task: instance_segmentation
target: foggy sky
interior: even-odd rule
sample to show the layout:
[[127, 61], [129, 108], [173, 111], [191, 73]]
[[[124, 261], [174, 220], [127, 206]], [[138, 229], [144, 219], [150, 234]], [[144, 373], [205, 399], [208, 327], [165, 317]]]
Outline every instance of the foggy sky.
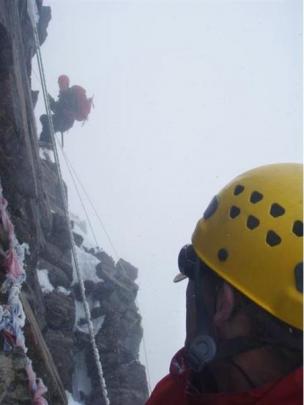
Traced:
[[[143, 321], [151, 381], [152, 386], [167, 373], [171, 357], [183, 344], [185, 333], [185, 283], [173, 284], [172, 280], [177, 271], [176, 259], [180, 248], [189, 241], [196, 222], [213, 196], [232, 178], [244, 171], [259, 165], [276, 162], [302, 161], [301, 49], [301, 2], [297, 0], [259, 1], [87, 1], [49, 0], [44, 2], [51, 5], [53, 15], [47, 40], [42, 49], [49, 91], [54, 96], [58, 95], [57, 78], [60, 73], [69, 74], [72, 84], [82, 84], [94, 98], [95, 108], [83, 128], [78, 122], [65, 137], [65, 151], [95, 204], [119, 255], [139, 268], [139, 305]], [[64, 176], [68, 184], [71, 211], [85, 217], [63, 164]], [[117, 260], [104, 233], [92, 214], [92, 220], [101, 246]], [[33, 88], [38, 90], [37, 69], [34, 65]], [[40, 102], [36, 110], [38, 115], [43, 111]]]

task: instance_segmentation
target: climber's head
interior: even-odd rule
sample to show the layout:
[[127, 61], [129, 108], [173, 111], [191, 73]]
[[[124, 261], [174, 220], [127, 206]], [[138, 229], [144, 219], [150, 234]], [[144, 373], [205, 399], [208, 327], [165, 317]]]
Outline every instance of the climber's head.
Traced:
[[60, 91], [63, 91], [69, 88], [70, 80], [68, 76], [66, 75], [60, 75], [58, 78], [58, 83]]
[[303, 273], [303, 260], [302, 175], [303, 167], [299, 164], [276, 164], [257, 168], [238, 177], [229, 184], [213, 199], [198, 223], [192, 237], [192, 245], [185, 246], [180, 252], [179, 261], [180, 274], [176, 277], [175, 282], [188, 276], [189, 280], [187, 295], [187, 336], [186, 345], [190, 346], [194, 338], [201, 334], [210, 335], [219, 348], [223, 340], [246, 336], [274, 341], [286, 342], [289, 346], [295, 343], [294, 337], [299, 335], [303, 329], [302, 315]]

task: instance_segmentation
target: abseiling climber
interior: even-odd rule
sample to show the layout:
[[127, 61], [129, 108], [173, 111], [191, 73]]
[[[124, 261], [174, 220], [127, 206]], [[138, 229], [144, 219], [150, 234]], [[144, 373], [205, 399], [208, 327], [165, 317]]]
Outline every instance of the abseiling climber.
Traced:
[[179, 274], [174, 278], [175, 282], [188, 278], [186, 297], [186, 339], [184, 347], [173, 357], [169, 374], [156, 385], [146, 405], [301, 405], [303, 395], [303, 165], [289, 163], [264, 166], [250, 171], [238, 177], [224, 188], [212, 201], [197, 224], [192, 237], [192, 244], [182, 247], [178, 258]]
[[[86, 95], [86, 90], [82, 87], [78, 85], [74, 85], [70, 87], [70, 82], [69, 77], [65, 75], [61, 75], [58, 79], [59, 91], [58, 100], [56, 101], [49, 95], [49, 100], [50, 108], [53, 114], [52, 115], [53, 124], [55, 133], [58, 132], [64, 133], [73, 127], [75, 121], [85, 122], [87, 120], [93, 104], [93, 97], [89, 98]], [[48, 116], [44, 113], [40, 118], [42, 126], [42, 131], [40, 135], [39, 142], [41, 146], [51, 147], [51, 140]]]

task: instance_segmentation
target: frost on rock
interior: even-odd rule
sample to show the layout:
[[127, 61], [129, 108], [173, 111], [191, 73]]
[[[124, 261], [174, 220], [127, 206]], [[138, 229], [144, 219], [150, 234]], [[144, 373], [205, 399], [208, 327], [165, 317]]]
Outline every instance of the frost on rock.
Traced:
[[45, 293], [49, 293], [53, 291], [54, 289], [54, 288], [50, 282], [48, 274], [48, 270], [44, 269], [41, 269], [37, 271], [38, 280], [41, 287], [42, 292]]
[[[80, 270], [83, 280], [89, 280], [95, 282], [95, 283], [100, 282], [100, 278], [97, 276], [96, 271], [96, 265], [100, 262], [97, 258], [90, 254], [86, 252], [82, 249], [76, 246], [77, 257]], [[78, 283], [79, 281], [76, 273], [76, 269], [74, 269], [73, 274], [73, 284]]]

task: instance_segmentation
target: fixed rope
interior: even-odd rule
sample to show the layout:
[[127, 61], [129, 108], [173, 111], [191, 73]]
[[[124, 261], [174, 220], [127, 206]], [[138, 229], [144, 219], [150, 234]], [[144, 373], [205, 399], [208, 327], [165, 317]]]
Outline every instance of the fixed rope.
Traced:
[[[109, 234], [106, 229], [104, 224], [93, 202], [80, 179], [76, 171], [68, 157], [61, 146], [61, 152], [69, 172], [77, 194], [84, 211], [87, 221], [90, 227], [93, 238], [97, 246], [99, 246], [96, 235], [87, 210], [86, 208], [77, 184], [78, 183], [91, 206], [104, 232], [107, 237], [109, 242], [116, 257], [116, 261], [120, 257]], [[144, 333], [143, 334], [143, 349], [144, 355], [147, 374], [147, 379], [149, 395], [151, 392], [151, 384], [150, 369], [149, 365], [146, 345]], [[122, 269], [126, 272], [125, 266], [120, 262]], [[135, 300], [136, 306], [137, 304], [137, 300]]]
[[77, 182], [73, 173], [73, 169], [66, 156], [62, 147], [61, 148], [61, 152], [66, 164], [69, 173], [71, 178], [77, 195], [84, 212], [86, 217], [87, 222], [89, 225], [91, 232], [93, 238], [96, 246], [96, 248], [99, 244], [96, 235], [87, 210], [84, 202], [81, 196], [81, 194], [77, 184]]
[[29, 12], [33, 28], [37, 59], [45, 106], [49, 125], [51, 140], [53, 147], [57, 173], [59, 179], [60, 189], [64, 206], [64, 212], [65, 218], [69, 232], [73, 261], [80, 287], [81, 295], [84, 307], [86, 319], [88, 324], [89, 334], [98, 375], [102, 394], [106, 405], [110, 405], [108, 393], [101, 363], [101, 361], [95, 339], [94, 330], [89, 307], [86, 297], [84, 282], [81, 273], [77, 255], [76, 248], [71, 227], [71, 224], [68, 209], [68, 204], [62, 175], [60, 167], [60, 163], [56, 143], [55, 134], [52, 117], [48, 96], [47, 88], [44, 70], [41, 52], [39, 38], [35, 16], [37, 15], [37, 9], [36, 2], [33, 0], [29, 2], [30, 6]]

